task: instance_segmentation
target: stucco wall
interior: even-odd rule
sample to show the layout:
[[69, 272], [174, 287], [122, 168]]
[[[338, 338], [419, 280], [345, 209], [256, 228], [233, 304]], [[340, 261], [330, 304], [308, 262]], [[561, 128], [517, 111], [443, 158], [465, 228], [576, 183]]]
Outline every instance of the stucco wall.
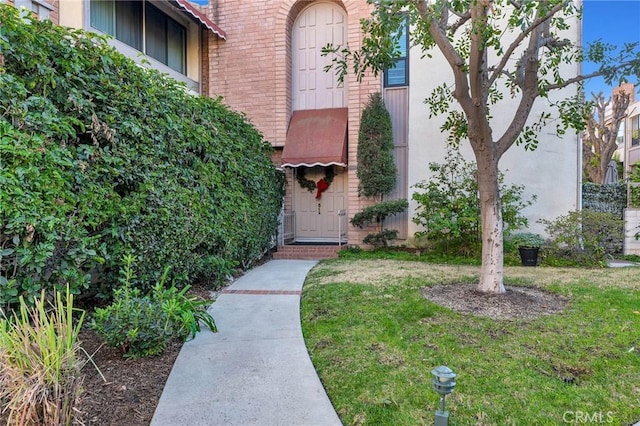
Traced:
[[624, 255], [640, 255], [640, 239], [636, 239], [636, 234], [640, 232], [640, 209], [636, 208], [627, 208], [624, 212], [625, 226], [624, 249]]

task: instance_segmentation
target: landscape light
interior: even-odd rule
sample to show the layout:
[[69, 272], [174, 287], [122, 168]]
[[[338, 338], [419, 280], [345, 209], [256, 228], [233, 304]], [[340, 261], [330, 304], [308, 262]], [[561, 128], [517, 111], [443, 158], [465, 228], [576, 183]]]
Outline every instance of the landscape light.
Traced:
[[447, 426], [448, 424], [449, 413], [445, 409], [445, 396], [452, 393], [456, 384], [455, 380], [456, 374], [449, 368], [445, 366], [439, 366], [431, 371], [433, 376], [432, 383], [433, 388], [440, 396], [440, 409], [435, 411], [435, 426]]

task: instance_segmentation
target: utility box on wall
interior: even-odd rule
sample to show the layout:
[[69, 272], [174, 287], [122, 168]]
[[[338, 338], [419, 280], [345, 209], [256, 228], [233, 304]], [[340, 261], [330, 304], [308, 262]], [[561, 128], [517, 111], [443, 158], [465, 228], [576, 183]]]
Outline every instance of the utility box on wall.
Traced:
[[626, 208], [624, 211], [625, 231], [624, 244], [624, 255], [640, 255], [640, 239], [635, 236], [640, 234], [640, 208]]

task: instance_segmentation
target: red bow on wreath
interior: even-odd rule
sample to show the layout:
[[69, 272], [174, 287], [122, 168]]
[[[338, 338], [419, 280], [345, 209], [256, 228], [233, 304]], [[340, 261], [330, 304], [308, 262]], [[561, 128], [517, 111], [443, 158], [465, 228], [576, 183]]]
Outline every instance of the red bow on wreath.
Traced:
[[326, 191], [329, 187], [329, 184], [325, 178], [322, 178], [316, 183], [317, 191], [316, 199], [320, 199], [321, 197], [322, 192]]

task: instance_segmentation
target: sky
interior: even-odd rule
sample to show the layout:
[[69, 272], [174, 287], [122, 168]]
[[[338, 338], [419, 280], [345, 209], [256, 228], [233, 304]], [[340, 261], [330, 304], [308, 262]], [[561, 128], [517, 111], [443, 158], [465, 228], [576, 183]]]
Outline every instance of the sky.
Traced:
[[[640, 0], [583, 0], [583, 45], [590, 41], [595, 41], [599, 38], [608, 43], [621, 46], [625, 42], [640, 42]], [[585, 91], [587, 98], [591, 98], [591, 92], [597, 93], [602, 91], [606, 98], [611, 97], [613, 87], [606, 84], [602, 78], [595, 78], [585, 82]], [[583, 62], [583, 73], [594, 71], [598, 68], [593, 64]], [[629, 81], [635, 83], [638, 81]]]

